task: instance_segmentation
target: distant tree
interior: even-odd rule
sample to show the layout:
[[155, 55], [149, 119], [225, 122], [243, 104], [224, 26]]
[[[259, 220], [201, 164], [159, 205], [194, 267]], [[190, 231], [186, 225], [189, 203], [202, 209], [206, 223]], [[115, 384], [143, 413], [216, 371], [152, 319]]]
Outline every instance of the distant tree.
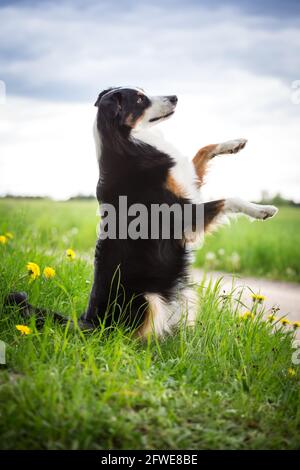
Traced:
[[261, 194], [261, 199], [259, 202], [263, 204], [271, 204], [277, 206], [287, 206], [300, 207], [300, 203], [298, 203], [292, 200], [285, 198], [279, 193], [273, 196], [270, 195], [268, 191], [264, 190], [263, 190]]
[[88, 195], [79, 194], [74, 196], [73, 196], [68, 199], [69, 201], [76, 200], [94, 200], [96, 198], [95, 195], [92, 194]]
[[51, 198], [47, 196], [43, 196], [27, 195], [20, 195], [10, 194], [7, 194], [0, 196], [1, 199], [8, 199], [27, 200], [51, 200]]

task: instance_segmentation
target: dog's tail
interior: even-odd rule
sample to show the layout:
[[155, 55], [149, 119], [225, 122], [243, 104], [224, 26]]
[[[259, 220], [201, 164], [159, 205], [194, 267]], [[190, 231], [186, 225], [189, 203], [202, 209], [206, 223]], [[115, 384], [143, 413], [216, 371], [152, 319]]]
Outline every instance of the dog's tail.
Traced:
[[[50, 317], [57, 323], [65, 326], [69, 324], [71, 328], [74, 327], [74, 321], [68, 317], [65, 316], [60, 313], [52, 311], [31, 305], [28, 300], [28, 295], [24, 292], [12, 292], [5, 298], [4, 302], [4, 306], [18, 307], [21, 314], [24, 319], [28, 319], [34, 316], [36, 320], [36, 324], [37, 328], [41, 328], [44, 324], [47, 318]], [[85, 330], [92, 330], [96, 327], [91, 323], [86, 321], [82, 315], [77, 323], [80, 329]]]

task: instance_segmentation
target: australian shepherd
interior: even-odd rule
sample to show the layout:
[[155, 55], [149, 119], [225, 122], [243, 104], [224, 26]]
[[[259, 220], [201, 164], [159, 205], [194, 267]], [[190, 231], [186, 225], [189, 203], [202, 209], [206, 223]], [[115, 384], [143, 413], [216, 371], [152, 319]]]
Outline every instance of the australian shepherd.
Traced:
[[[145, 337], [152, 333], [162, 336], [182, 322], [193, 326], [197, 311], [197, 297], [190, 283], [189, 270], [191, 263], [191, 250], [198, 242], [202, 234], [230, 214], [244, 214], [252, 218], [264, 220], [274, 216], [278, 210], [274, 206], [259, 205], [236, 198], [222, 199], [207, 202], [201, 201], [201, 190], [208, 164], [217, 155], [236, 153], [245, 147], [247, 140], [237, 139], [200, 148], [192, 160], [183, 156], [158, 135], [154, 126], [168, 119], [174, 114], [178, 100], [176, 96], [149, 96], [140, 88], [118, 87], [108, 89], [100, 93], [96, 102], [97, 114], [94, 126], [94, 132], [99, 170], [99, 179], [96, 192], [103, 218], [108, 207], [113, 207], [115, 218], [113, 230], [109, 236], [101, 231], [95, 248], [94, 279], [87, 309], [78, 322], [82, 329], [93, 329], [102, 324], [110, 328], [119, 323], [135, 331], [138, 336]], [[185, 215], [183, 208], [190, 208], [190, 218], [170, 213], [168, 235], [164, 237], [164, 226], [166, 222], [163, 211], [155, 212], [159, 219], [153, 220], [152, 207], [161, 208], [179, 207]], [[21, 305], [26, 315], [34, 313], [41, 316], [46, 312], [29, 304], [23, 293], [10, 295], [9, 302]], [[145, 208], [144, 217], [136, 221], [137, 205]], [[175, 229], [178, 222], [182, 230], [181, 236], [176, 236]], [[130, 235], [130, 224], [135, 222], [136, 231]], [[126, 210], [121, 203], [121, 197], [126, 199]], [[54, 314], [56, 319], [62, 319], [59, 314]], [[153, 237], [152, 229], [158, 227]], [[121, 224], [125, 230], [120, 234]]]

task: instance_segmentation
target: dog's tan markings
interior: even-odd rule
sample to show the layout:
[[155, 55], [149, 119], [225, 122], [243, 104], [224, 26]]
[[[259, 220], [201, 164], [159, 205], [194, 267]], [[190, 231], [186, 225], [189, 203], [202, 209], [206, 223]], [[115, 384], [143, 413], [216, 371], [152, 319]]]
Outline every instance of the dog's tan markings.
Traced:
[[238, 152], [244, 148], [247, 142], [247, 139], [241, 138], [228, 141], [218, 144], [212, 144], [204, 147], [199, 150], [193, 159], [194, 166], [198, 177], [198, 185], [199, 187], [203, 184], [208, 162], [217, 155], [230, 154], [234, 154]]
[[198, 179], [198, 183], [197, 181], [199, 187], [203, 184], [208, 162], [216, 155], [217, 144], [210, 144], [200, 149], [196, 154], [193, 159], [193, 162]]
[[125, 121], [125, 124], [133, 129], [138, 125], [139, 121], [143, 119], [144, 115], [144, 113], [135, 119], [134, 118], [131, 112], [127, 117]]
[[125, 124], [129, 127], [133, 127], [134, 122], [132, 113], [130, 113], [127, 117], [125, 121]]
[[164, 333], [169, 332], [168, 320], [170, 316], [170, 312], [169, 307], [165, 302], [159, 295], [155, 294], [147, 293], [145, 297], [147, 301], [147, 310], [146, 310], [143, 323], [137, 331], [137, 336], [141, 338], [147, 338], [151, 333], [155, 333], [159, 337], [163, 336]]
[[141, 325], [137, 331], [137, 336], [141, 338], [146, 338], [152, 332], [153, 328], [152, 329], [153, 321], [153, 317], [154, 313], [151, 306], [149, 305], [145, 313], [145, 318], [143, 324]]
[[182, 187], [175, 179], [170, 173], [167, 177], [165, 185], [166, 189], [167, 189], [178, 197], [183, 197], [183, 198], [187, 197], [183, 188]]
[[158, 315], [162, 313], [160, 308], [160, 304], [159, 300], [157, 296], [149, 293], [146, 297], [148, 303], [147, 308], [145, 312], [144, 321], [143, 323], [137, 331], [137, 337], [145, 338], [154, 331], [155, 320], [157, 319]]
[[208, 202], [204, 204], [204, 231], [207, 232], [212, 231], [215, 227], [218, 222], [218, 216], [223, 212], [225, 204], [225, 199], [220, 199], [222, 200], [219, 200]]

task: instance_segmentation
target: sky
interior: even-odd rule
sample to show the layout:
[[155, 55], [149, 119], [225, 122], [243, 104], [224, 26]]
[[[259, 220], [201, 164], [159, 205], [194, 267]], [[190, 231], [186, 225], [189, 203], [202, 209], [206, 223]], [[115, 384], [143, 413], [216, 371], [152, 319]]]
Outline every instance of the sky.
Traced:
[[93, 105], [99, 92], [108, 86], [140, 86], [150, 94], [177, 94], [179, 100], [176, 114], [167, 122], [160, 125], [167, 138], [191, 158], [201, 146], [241, 137], [248, 138], [248, 145], [241, 154], [214, 159], [205, 188], [206, 198], [237, 196], [256, 201], [264, 190], [300, 201], [300, 137], [300, 1], [224, 1], [220, 0], [200, 1], [105, 1], [101, 0], [13, 1], [0, 0], [0, 108], [0, 194], [37, 195], [63, 199], [79, 194], [94, 194], [98, 175], [92, 132], [96, 109]]

